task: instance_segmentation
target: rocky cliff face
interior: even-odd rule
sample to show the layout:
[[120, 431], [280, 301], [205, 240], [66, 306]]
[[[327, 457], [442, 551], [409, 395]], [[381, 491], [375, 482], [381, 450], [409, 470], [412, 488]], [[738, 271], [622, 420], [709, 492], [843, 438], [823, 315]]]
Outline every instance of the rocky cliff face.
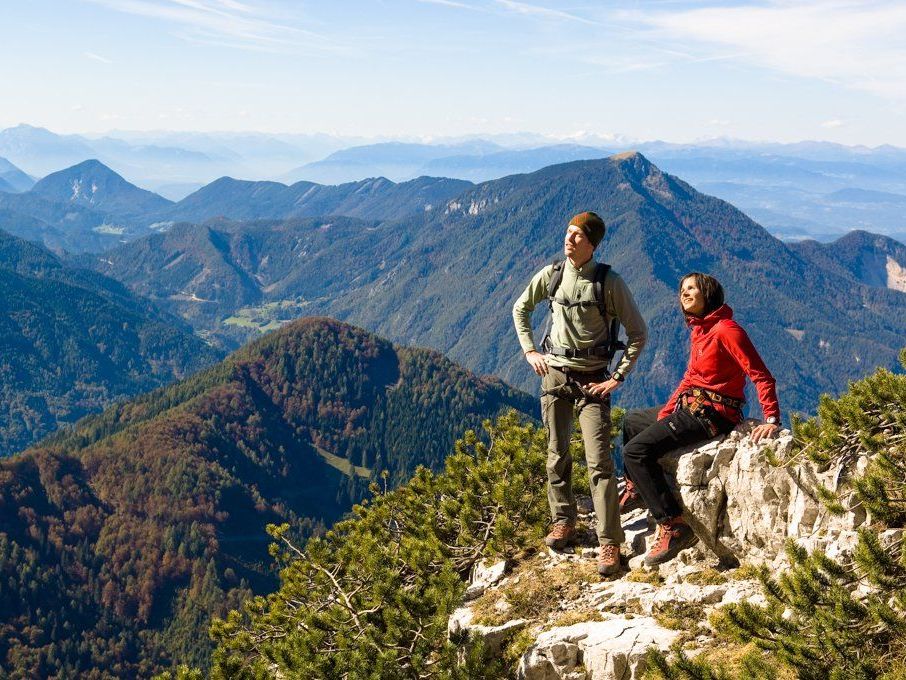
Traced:
[[[630, 569], [613, 580], [599, 580], [594, 568], [595, 540], [591, 529], [579, 547], [568, 553], [545, 552], [515, 564], [482, 565], [475, 573], [464, 604], [450, 620], [451, 636], [465, 631], [482, 636], [490, 650], [509, 657], [524, 680], [625, 680], [642, 677], [651, 646], [666, 651], [677, 641], [703, 652], [716, 645], [707, 615], [716, 608], [745, 600], [757, 604], [765, 602], [754, 566], [766, 563], [775, 573], [788, 566], [783, 544], [790, 538], [809, 550], [821, 547], [829, 556], [846, 561], [856, 543], [856, 530], [869, 519], [843, 488], [848, 477], [864, 468], [867, 459], [854, 459], [822, 471], [804, 459], [791, 459], [784, 467], [777, 464], [792, 448], [792, 435], [786, 430], [776, 439], [753, 444], [748, 437], [748, 422], [724, 438], [715, 439], [698, 447], [679, 449], [661, 462], [671, 473], [700, 542], [657, 570], [646, 570], [641, 562], [655, 531], [644, 509], [623, 516], [627, 542], [623, 549]], [[843, 514], [833, 515], [818, 501], [821, 487], [842, 493]], [[588, 528], [595, 524], [589, 501], [579, 521]]]

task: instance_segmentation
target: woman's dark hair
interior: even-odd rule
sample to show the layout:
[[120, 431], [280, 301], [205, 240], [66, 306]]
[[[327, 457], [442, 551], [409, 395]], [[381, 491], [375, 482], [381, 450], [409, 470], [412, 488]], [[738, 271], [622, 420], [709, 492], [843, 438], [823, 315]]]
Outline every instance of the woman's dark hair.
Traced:
[[724, 291], [722, 285], [713, 276], [698, 272], [691, 272], [682, 277], [680, 281], [680, 293], [684, 281], [689, 278], [694, 278], [698, 288], [702, 293], [704, 301], [704, 310], [702, 316], [706, 316], [720, 307], [724, 304]]

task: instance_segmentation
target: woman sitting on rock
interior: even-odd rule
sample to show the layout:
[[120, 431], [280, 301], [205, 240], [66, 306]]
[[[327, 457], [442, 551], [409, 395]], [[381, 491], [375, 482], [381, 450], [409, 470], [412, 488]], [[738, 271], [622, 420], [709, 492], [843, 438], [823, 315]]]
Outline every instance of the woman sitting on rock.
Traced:
[[645, 503], [658, 525], [657, 539], [645, 558], [646, 565], [653, 566], [668, 561], [698, 540], [691, 529], [683, 520], [680, 506], [670, 489], [658, 459], [671, 450], [728, 433], [743, 419], [744, 387], [747, 375], [756, 387], [765, 422], [755, 427], [750, 435], [754, 442], [772, 436], [779, 430], [779, 409], [774, 380], [742, 327], [733, 320], [731, 308], [724, 303], [724, 291], [719, 282], [709, 275], [696, 272], [684, 276], [680, 283], [679, 302], [691, 331], [691, 354], [686, 372], [667, 404], [660, 408], [629, 411], [625, 416], [623, 432], [623, 455], [627, 479], [627, 489], [621, 499], [621, 511]]

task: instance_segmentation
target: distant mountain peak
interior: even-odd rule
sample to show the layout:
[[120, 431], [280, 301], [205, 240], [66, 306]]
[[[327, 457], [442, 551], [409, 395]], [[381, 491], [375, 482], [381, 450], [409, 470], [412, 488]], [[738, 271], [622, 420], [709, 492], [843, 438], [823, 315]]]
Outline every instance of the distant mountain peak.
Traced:
[[609, 160], [617, 165], [625, 172], [630, 172], [639, 177], [644, 177], [650, 174], [662, 174], [662, 171], [640, 152], [636, 151], [627, 151], [610, 156]]
[[88, 159], [63, 170], [50, 174], [32, 187], [31, 192], [44, 198], [55, 202], [72, 204], [103, 210], [110, 210], [120, 214], [127, 214], [158, 210], [170, 206], [171, 202], [158, 195], [135, 186], [97, 159]]
[[108, 173], [120, 177], [117, 173], [97, 159], [87, 159], [87, 160], [72, 166], [67, 170], [72, 171], [87, 171]]
[[631, 150], [612, 155], [611, 158], [615, 161], [634, 160], [640, 158], [644, 159], [644, 156], [638, 151]]

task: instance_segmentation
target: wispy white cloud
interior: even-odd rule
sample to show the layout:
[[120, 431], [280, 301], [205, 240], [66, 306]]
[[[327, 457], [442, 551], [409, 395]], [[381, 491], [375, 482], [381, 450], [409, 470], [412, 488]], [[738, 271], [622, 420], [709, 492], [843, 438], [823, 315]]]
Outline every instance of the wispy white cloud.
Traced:
[[595, 22], [575, 14], [538, 5], [530, 4], [514, 0], [494, 0], [495, 4], [509, 11], [524, 15], [533, 16], [550, 19], [571, 21], [589, 24], [595, 24]]
[[845, 125], [845, 121], [838, 119], [831, 119], [821, 123], [821, 127], [829, 129], [834, 129], [839, 128]]
[[731, 60], [744, 56], [739, 53], [698, 56], [675, 50], [667, 49], [657, 45], [644, 44], [640, 40], [638, 52], [626, 55], [613, 53], [605, 54], [584, 53], [575, 56], [579, 61], [605, 69], [610, 74], [624, 74], [636, 72], [653, 71], [667, 68], [678, 63], [691, 64]]
[[87, 58], [106, 64], [113, 64], [112, 60], [109, 59], [92, 52], [84, 52], [83, 55]]
[[278, 52], [301, 48], [334, 50], [334, 46], [328, 38], [310, 31], [278, 21], [263, 9], [234, 0], [86, 0], [116, 11], [159, 20], [171, 23], [178, 27], [177, 35], [182, 38], [201, 43], [248, 49], [254, 49]]
[[427, 4], [439, 5], [454, 8], [476, 11], [481, 11], [481, 8], [471, 5], [453, 0], [416, 0], [418, 3]]
[[897, 100], [906, 99], [906, 40], [906, 5], [898, 0], [771, 0], [747, 5], [717, 6], [620, 13], [622, 18], [636, 21], [652, 30], [664, 40], [724, 51], [729, 47], [736, 53], [733, 58], [791, 75], [818, 79]]

